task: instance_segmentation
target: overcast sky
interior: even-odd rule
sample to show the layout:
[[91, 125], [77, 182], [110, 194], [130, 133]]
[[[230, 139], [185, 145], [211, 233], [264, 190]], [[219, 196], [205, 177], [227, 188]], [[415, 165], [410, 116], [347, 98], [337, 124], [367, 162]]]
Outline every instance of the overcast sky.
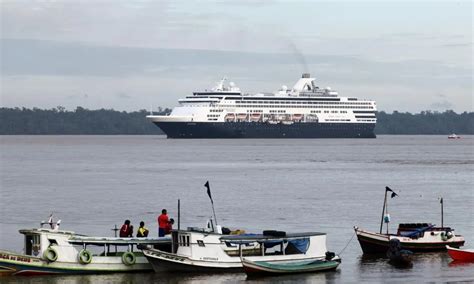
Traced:
[[292, 86], [303, 72], [311, 72], [321, 87], [330, 86], [344, 96], [354, 96], [377, 100], [378, 110], [418, 112], [422, 110], [438, 110], [473, 111], [473, 29], [471, 1], [256, 1], [78, 1], [1, 1], [1, 105], [9, 107], [19, 106], [49, 108], [61, 105], [73, 110], [78, 105], [90, 108], [113, 108], [123, 110], [132, 110], [174, 106], [179, 98], [199, 89], [211, 88], [222, 76], [227, 76], [246, 92], [273, 91], [284, 85]]

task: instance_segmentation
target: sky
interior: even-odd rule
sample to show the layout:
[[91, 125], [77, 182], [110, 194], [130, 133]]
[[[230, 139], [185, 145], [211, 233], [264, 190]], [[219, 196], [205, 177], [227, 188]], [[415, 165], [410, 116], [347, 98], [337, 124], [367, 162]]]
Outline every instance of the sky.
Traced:
[[195, 91], [210, 88], [225, 75], [246, 93], [277, 91], [282, 85], [292, 86], [305, 71], [311, 73], [322, 87], [330, 86], [342, 95], [377, 100], [378, 110], [419, 112], [425, 110], [443, 111], [451, 108], [458, 112], [473, 111], [473, 5], [471, 1], [265, 1], [232, 0], [228, 1], [84, 1], [14, 1], [0, 0], [1, 32], [0, 41], [1, 106], [50, 108], [61, 106], [72, 109], [79, 105], [90, 109], [109, 108], [128, 111], [161, 107], [174, 107], [179, 99]]

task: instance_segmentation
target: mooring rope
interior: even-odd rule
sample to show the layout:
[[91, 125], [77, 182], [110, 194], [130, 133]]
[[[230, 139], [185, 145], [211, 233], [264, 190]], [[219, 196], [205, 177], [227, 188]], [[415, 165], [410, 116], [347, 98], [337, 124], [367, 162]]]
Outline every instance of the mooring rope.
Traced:
[[356, 234], [356, 232], [354, 232], [348, 243], [346, 245], [341, 251], [341, 252], [337, 254], [340, 255], [341, 255], [351, 242]]

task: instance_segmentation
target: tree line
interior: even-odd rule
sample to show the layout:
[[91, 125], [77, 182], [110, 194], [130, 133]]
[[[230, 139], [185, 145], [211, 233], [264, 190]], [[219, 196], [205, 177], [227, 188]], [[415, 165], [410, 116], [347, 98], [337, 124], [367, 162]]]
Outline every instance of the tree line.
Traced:
[[[26, 108], [0, 108], [0, 135], [63, 134], [84, 134], [101, 135], [124, 134], [164, 134], [159, 128], [146, 119], [147, 111], [143, 110], [129, 112], [106, 109], [91, 110], [80, 107], [70, 111], [60, 106], [52, 109]], [[474, 134], [474, 112], [465, 112], [458, 114], [451, 110], [440, 112], [424, 111], [415, 114], [395, 111], [391, 114], [380, 110], [377, 114], [376, 134], [448, 134], [452, 133], [461, 134]], [[161, 115], [171, 113], [170, 108], [160, 109], [153, 114]]]

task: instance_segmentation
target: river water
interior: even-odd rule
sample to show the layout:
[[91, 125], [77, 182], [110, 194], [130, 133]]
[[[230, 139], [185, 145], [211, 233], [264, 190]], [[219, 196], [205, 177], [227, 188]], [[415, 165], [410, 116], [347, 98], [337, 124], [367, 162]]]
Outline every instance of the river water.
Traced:
[[[62, 222], [62, 228], [89, 235], [112, 236], [111, 228], [129, 218], [136, 225], [143, 220], [155, 235], [157, 228], [156, 219], [162, 208], [167, 208], [171, 218], [177, 216], [177, 199], [181, 200], [181, 226], [203, 226], [213, 212], [203, 184], [209, 179], [219, 223], [232, 229], [243, 229], [249, 232], [259, 232], [264, 229], [275, 229], [289, 232], [302, 231], [320, 231], [328, 233], [328, 249], [339, 253], [354, 235], [353, 225], [374, 231], [378, 230], [385, 185], [395, 189], [400, 196], [389, 200], [392, 230], [400, 222], [425, 222], [440, 223], [439, 196], [444, 198], [445, 211], [444, 222], [466, 237], [466, 247], [474, 248], [474, 136], [466, 136], [457, 140], [448, 140], [446, 136], [380, 136], [376, 139], [325, 139], [169, 140], [161, 136], [1, 136], [0, 248], [21, 252], [23, 243], [18, 229], [36, 227], [53, 212]], [[353, 238], [341, 255], [343, 261], [336, 272], [265, 278], [256, 282], [345, 282], [415, 282], [474, 281], [474, 264], [453, 265], [447, 253], [416, 254], [413, 268], [400, 270], [392, 267], [384, 259], [363, 258], [357, 239]], [[246, 274], [188, 275], [144, 273], [108, 275], [0, 278], [0, 282], [15, 283], [83, 283], [92, 282], [161, 283], [165, 281], [187, 283], [232, 282], [246, 281]]]

